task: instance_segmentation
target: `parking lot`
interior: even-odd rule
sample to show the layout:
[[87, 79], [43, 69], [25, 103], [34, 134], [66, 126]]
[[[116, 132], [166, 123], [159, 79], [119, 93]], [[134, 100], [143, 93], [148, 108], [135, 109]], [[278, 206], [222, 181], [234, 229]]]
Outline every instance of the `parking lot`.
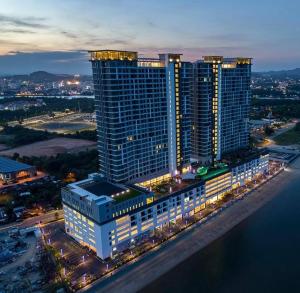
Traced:
[[77, 289], [91, 282], [91, 281], [99, 278], [107, 272], [107, 264], [96, 257], [95, 253], [80, 245], [76, 242], [64, 232], [64, 221], [54, 222], [43, 227], [42, 230], [45, 244], [53, 247], [60, 257], [60, 262], [62, 265], [61, 275], [68, 280], [73, 288]]

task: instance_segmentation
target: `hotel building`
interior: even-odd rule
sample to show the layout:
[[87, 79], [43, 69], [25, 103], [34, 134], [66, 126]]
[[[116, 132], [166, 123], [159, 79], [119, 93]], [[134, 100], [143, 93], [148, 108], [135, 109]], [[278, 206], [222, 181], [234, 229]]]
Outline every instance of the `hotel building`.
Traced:
[[212, 203], [234, 188], [244, 185], [248, 181], [253, 180], [256, 176], [268, 172], [269, 164], [268, 155], [262, 154], [248, 162], [233, 167], [223, 166], [217, 170], [208, 171], [205, 175], [201, 176], [196, 173], [188, 173], [176, 177], [166, 191], [162, 189], [157, 190], [134, 185], [127, 185], [107, 182], [104, 177], [97, 174], [90, 175], [88, 179], [70, 184], [62, 190], [62, 197], [65, 220], [65, 228], [67, 233], [81, 244], [95, 251], [100, 258], [104, 259], [113, 256], [113, 254], [129, 248], [141, 235], [148, 234], [166, 224], [187, 218], [204, 209], [207, 205]]
[[158, 59], [138, 58], [137, 52], [103, 50], [91, 52], [91, 60], [93, 72], [97, 126], [98, 132], [99, 172], [112, 182], [140, 182], [168, 174], [174, 174], [189, 164], [191, 152], [191, 111], [192, 81], [192, 63], [182, 62], [180, 54], [160, 54]]
[[221, 56], [205, 56], [203, 59], [194, 63], [194, 87], [193, 106], [192, 157], [203, 164], [220, 160], [223, 154], [235, 151], [239, 149], [247, 147], [249, 143], [249, 132], [248, 128], [249, 118], [249, 106], [251, 95], [250, 85], [251, 81], [251, 58], [224, 58]]
[[[131, 246], [141, 236], [172, 222], [181, 221], [204, 209], [233, 189], [243, 185], [269, 170], [268, 155], [263, 153], [256, 153], [237, 165], [227, 164], [217, 162], [223, 154], [248, 145], [248, 130], [247, 126], [249, 90], [248, 85], [250, 74], [251, 60], [239, 58], [229, 60], [221, 57], [207, 57], [197, 63], [183, 62], [179, 54], [160, 54], [158, 59], [138, 58], [137, 52], [103, 50], [91, 52], [94, 83], [98, 134], [99, 173], [89, 175], [88, 179], [70, 184], [62, 190], [62, 198], [66, 232], [79, 242], [95, 251], [100, 258], [104, 259]], [[202, 163], [215, 161], [215, 165], [209, 168], [190, 163], [192, 147], [197, 160]], [[191, 144], [191, 132], [193, 132], [193, 148]]]

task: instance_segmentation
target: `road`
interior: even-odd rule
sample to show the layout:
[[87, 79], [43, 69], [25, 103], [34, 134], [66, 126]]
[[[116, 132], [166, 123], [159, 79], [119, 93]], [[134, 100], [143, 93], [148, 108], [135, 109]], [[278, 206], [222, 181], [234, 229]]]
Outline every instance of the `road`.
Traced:
[[297, 119], [297, 122], [288, 123], [280, 129], [276, 130], [274, 134], [267, 138], [261, 147], [265, 148], [266, 147], [270, 150], [278, 151], [279, 152], [292, 153], [296, 154], [299, 153], [299, 147], [296, 145], [287, 146], [277, 145], [274, 139], [276, 137], [283, 133], [284, 133], [293, 128], [298, 121]]
[[264, 147], [268, 147], [270, 148], [277, 147], [276, 142], [275, 143], [274, 138], [278, 136], [283, 133], [284, 133], [293, 128], [296, 124], [296, 122], [292, 122], [285, 125], [281, 128], [275, 131], [275, 133], [270, 136], [267, 139], [266, 137], [266, 141], [263, 146]]
[[296, 122], [290, 122], [292, 123], [287, 123], [286, 125], [279, 129], [275, 131], [275, 133], [269, 137], [272, 139], [281, 134], [293, 128], [296, 124]]
[[41, 221], [43, 223], [48, 223], [57, 219], [56, 213], [58, 213], [58, 217], [59, 219], [63, 218], [63, 211], [62, 209], [60, 210], [53, 210], [49, 212], [42, 215], [29, 218], [21, 222], [15, 222], [4, 225], [0, 227], [0, 232], [2, 232], [12, 228], [23, 228], [33, 226], [37, 223]]
[[39, 171], [37, 171], [37, 175], [33, 177], [26, 178], [18, 180], [18, 182], [16, 183], [9, 184], [3, 185], [3, 183], [0, 183], [0, 191], [5, 189], [9, 188], [22, 184], [34, 181], [39, 180], [46, 176], [47, 176], [47, 174], [43, 172]]
[[284, 192], [286, 186], [293, 183], [295, 180], [299, 180], [300, 170], [300, 158], [293, 163], [293, 167], [288, 169], [289, 172], [283, 172], [274, 178], [269, 182], [260, 187], [245, 198], [224, 211], [220, 214], [206, 223], [200, 226], [196, 224], [187, 231], [181, 233], [172, 241], [168, 241], [157, 250], [147, 255], [136, 263], [126, 266], [114, 275], [108, 278], [97, 281], [92, 285], [80, 291], [83, 292], [91, 292], [95, 293], [108, 292], [112, 293], [119, 292], [126, 293], [137, 292], [174, 267], [210, 243], [223, 235], [273, 198]]

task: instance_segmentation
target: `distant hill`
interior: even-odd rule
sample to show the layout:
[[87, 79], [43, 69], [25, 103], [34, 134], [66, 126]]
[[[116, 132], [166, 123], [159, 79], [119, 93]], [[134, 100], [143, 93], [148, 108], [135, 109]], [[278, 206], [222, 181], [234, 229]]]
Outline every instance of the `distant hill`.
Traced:
[[30, 74], [29, 73], [29, 78], [30, 80], [35, 82], [44, 81], [57, 81], [63, 79], [68, 79], [73, 77], [70, 75], [61, 75], [49, 73], [45, 71], [37, 71]]
[[254, 71], [253, 76], [268, 76], [284, 78], [288, 77], [293, 78], [300, 78], [300, 68], [295, 68], [297, 69], [287, 70], [274, 71], [262, 72], [255, 72]]
[[[14, 75], [8, 76], [8, 78], [16, 80], [26, 80], [34, 82], [52, 82], [57, 81], [66, 80], [74, 78], [74, 76], [73, 75], [63, 74], [55, 74], [44, 71], [35, 71], [37, 72], [33, 72], [27, 75]], [[91, 76], [80, 76], [80, 78], [78, 79], [82, 80], [91, 79]]]

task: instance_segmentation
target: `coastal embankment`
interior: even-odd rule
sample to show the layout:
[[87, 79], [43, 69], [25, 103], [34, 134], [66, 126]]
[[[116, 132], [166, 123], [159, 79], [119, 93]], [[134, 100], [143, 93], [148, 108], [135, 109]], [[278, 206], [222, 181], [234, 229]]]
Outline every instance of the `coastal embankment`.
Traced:
[[125, 266], [116, 273], [108, 278], [97, 281], [90, 286], [82, 290], [82, 292], [120, 292], [124, 293], [129, 292], [137, 292], [179, 264], [229, 231], [274, 198], [285, 192], [285, 189], [292, 184], [295, 180], [299, 180], [300, 166], [300, 159], [298, 158], [287, 169], [253, 191], [241, 200], [237, 200], [233, 205], [225, 209], [204, 223], [194, 225], [179, 234], [173, 239], [163, 244], [156, 250], [149, 253], [134, 263]]

